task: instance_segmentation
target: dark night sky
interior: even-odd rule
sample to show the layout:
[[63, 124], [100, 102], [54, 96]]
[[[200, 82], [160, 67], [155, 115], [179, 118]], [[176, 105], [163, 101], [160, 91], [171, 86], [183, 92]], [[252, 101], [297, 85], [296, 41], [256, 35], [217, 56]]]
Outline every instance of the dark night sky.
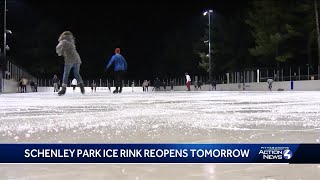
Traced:
[[59, 34], [66, 29], [73, 32], [76, 38], [77, 48], [83, 61], [82, 73], [85, 78], [102, 77], [104, 66], [113, 53], [115, 47], [120, 47], [129, 65], [128, 76], [135, 78], [151, 78], [157, 76], [168, 77], [182, 75], [186, 71], [196, 73], [198, 60], [192, 51], [193, 42], [195, 42], [205, 27], [207, 20], [202, 14], [206, 9], [214, 9], [217, 13], [233, 16], [247, 4], [242, 1], [206, 1], [196, 0], [180, 2], [165, 1], [84, 1], [52, 0], [48, 1], [36, 0], [8, 0], [8, 29], [14, 30], [14, 36], [7, 40], [13, 50], [7, 54], [16, 57], [17, 62], [28, 68], [32, 68], [34, 58], [25, 57], [22, 50], [39, 46], [48, 48], [43, 60], [58, 67], [58, 71], [62, 71], [63, 60], [54, 54]]

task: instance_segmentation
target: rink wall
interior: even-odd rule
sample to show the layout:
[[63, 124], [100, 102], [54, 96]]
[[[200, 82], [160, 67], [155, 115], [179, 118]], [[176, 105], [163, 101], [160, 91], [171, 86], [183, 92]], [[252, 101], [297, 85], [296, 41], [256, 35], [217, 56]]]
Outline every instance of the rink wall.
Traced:
[[[320, 91], [320, 80], [310, 80], [308, 81], [291, 81], [275, 82], [274, 81], [272, 90], [275, 91]], [[266, 82], [262, 82], [258, 83], [247, 83], [246, 82], [244, 91], [267, 91], [268, 89], [268, 83]], [[242, 83], [240, 84], [218, 84], [216, 90], [219, 91], [243, 91], [243, 85]], [[39, 87], [38, 90], [40, 92], [48, 92], [52, 91], [53, 93], [53, 87]], [[187, 90], [186, 86], [175, 86], [174, 89], [176, 91], [185, 91]], [[108, 88], [104, 87], [97, 87], [97, 92], [109, 92]], [[207, 91], [212, 90], [210, 85], [203, 85], [201, 91]], [[132, 92], [132, 87], [124, 87], [122, 92]], [[143, 92], [142, 87], [134, 87], [134, 92]], [[89, 92], [91, 91], [91, 87], [86, 87], [86, 91]], [[72, 87], [68, 87], [67, 91], [72, 91]], [[196, 90], [192, 84], [191, 89], [192, 91]], [[168, 85], [166, 89], [166, 90], [170, 92], [170, 88]], [[81, 92], [78, 86], [76, 89], [77, 92]], [[149, 91], [151, 91], [153, 87], [149, 87]], [[163, 87], [161, 87], [160, 91], [164, 91]], [[114, 87], [111, 89], [114, 90]]]
[[[2, 92], [5, 93], [14, 93], [18, 92], [18, 83], [14, 80], [12, 80], [2, 79]], [[30, 86], [27, 86], [27, 91], [31, 92], [29, 91], [31, 90]]]
[[[123, 90], [123, 92], [132, 92], [132, 90], [135, 92], [143, 92], [142, 87], [133, 87], [135, 88], [129, 87], [124, 87]], [[54, 88], [52, 87], [38, 87], [38, 92], [53, 92], [54, 90]], [[109, 89], [106, 87], [97, 87], [96, 92], [109, 92]], [[67, 87], [67, 92], [73, 92], [73, 88], [71, 87]], [[85, 87], [86, 92], [91, 92], [91, 87]], [[77, 86], [75, 92], [80, 92], [80, 88], [78, 87]], [[116, 89], [113, 86], [111, 89], [112, 91]], [[153, 90], [152, 89], [152, 87], [149, 87], [149, 91]]]
[[[292, 81], [274, 82], [272, 86], [272, 90], [275, 91], [320, 91], [320, 80], [310, 80], [306, 81]], [[219, 84], [216, 86], [216, 90], [219, 91], [244, 91], [242, 90], [249, 91], [264, 91], [268, 90], [268, 83], [266, 82], [261, 82], [259, 83], [248, 83], [244, 84], [245, 88], [243, 90], [243, 84]], [[176, 91], [184, 91], [187, 89], [186, 86], [177, 86], [173, 88]], [[208, 91], [213, 89], [211, 89], [211, 85], [203, 85], [201, 89], [203, 91]], [[191, 90], [196, 90], [193, 85], [192, 87], [191, 85]]]
[[[294, 81], [274, 82], [272, 90], [275, 91], [320, 91], [320, 80], [310, 80], [308, 81]], [[243, 84], [218, 84], [216, 90], [219, 91], [244, 91], [242, 90], [249, 91], [264, 91], [268, 90], [268, 86], [267, 82], [262, 82], [258, 83], [245, 83], [245, 89], [243, 89]], [[17, 82], [13, 80], [3, 80], [3, 93], [14, 93], [18, 92]], [[38, 92], [53, 92], [53, 87], [38, 87]], [[187, 90], [186, 86], [175, 86], [174, 89], [176, 91], [185, 91]], [[108, 87], [97, 87], [97, 92], [109, 92]], [[210, 85], [203, 85], [201, 91], [207, 91], [212, 90]], [[132, 87], [124, 87], [122, 92], [132, 92]], [[135, 92], [143, 92], [142, 87], [134, 87], [133, 90]], [[91, 92], [91, 88], [86, 86], [86, 92]], [[67, 91], [72, 93], [72, 87], [68, 87]], [[27, 91], [31, 93], [31, 88], [28, 84]], [[80, 92], [80, 87], [76, 87], [76, 92]], [[192, 84], [191, 89], [193, 91], [196, 90]], [[170, 87], [167, 85], [167, 91], [170, 91]], [[149, 87], [149, 91], [151, 91], [153, 87]], [[164, 91], [163, 87], [161, 87], [161, 91]], [[114, 91], [114, 87], [110, 90]]]

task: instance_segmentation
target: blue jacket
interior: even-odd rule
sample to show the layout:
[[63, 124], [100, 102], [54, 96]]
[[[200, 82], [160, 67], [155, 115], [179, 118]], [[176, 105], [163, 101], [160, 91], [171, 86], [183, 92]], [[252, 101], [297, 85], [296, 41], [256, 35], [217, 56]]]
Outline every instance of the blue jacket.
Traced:
[[113, 55], [111, 59], [108, 64], [107, 63], [106, 69], [109, 69], [112, 64], [114, 64], [114, 71], [122, 71], [127, 70], [127, 63], [123, 56], [119, 54], [114, 54], [116, 55]]

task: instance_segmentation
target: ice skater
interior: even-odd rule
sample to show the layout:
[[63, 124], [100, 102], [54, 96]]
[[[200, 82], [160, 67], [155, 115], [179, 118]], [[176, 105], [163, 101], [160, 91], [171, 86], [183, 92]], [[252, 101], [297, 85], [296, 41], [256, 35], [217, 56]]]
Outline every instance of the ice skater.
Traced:
[[120, 48], [116, 48], [115, 51], [115, 55], [113, 55], [111, 59], [107, 65], [105, 69], [106, 72], [110, 67], [112, 65], [114, 65], [114, 69], [115, 83], [116, 89], [112, 92], [115, 93], [121, 93], [122, 91], [122, 79], [124, 75], [124, 73], [127, 69], [127, 63], [125, 59], [120, 53]]
[[74, 78], [71, 83], [72, 89], [73, 87], [73, 91], [74, 93], [77, 86], [77, 82], [76, 78]]
[[132, 92], [134, 92], [134, 89], [135, 85], [134, 81], [132, 81]]
[[63, 95], [66, 93], [66, 89], [68, 82], [69, 74], [72, 68], [73, 68], [74, 75], [76, 79], [79, 84], [81, 92], [83, 95], [85, 92], [85, 90], [82, 78], [79, 72], [80, 72], [81, 59], [76, 49], [75, 43], [75, 39], [73, 35], [70, 31], [64, 31], [60, 36], [58, 40], [60, 42], [59, 43], [56, 47], [56, 52], [59, 56], [63, 56], [65, 61], [63, 77], [62, 86], [62, 88], [58, 93], [59, 96]]
[[36, 81], [34, 84], [34, 92], [38, 92], [37, 87], [38, 89], [38, 85]]
[[267, 80], [268, 86], [268, 90], [271, 91], [272, 91], [272, 85], [274, 81], [272, 80], [274, 79], [269, 79]]
[[147, 82], [147, 80], [144, 80], [143, 85], [142, 83], [143, 92], [147, 91], [146, 90]]
[[152, 90], [152, 91], [156, 90], [154, 91], [159, 91], [160, 89], [160, 85], [161, 83], [158, 77], [157, 77], [155, 81], [154, 82], [154, 86]]
[[146, 91], [148, 91], [148, 88], [150, 84], [150, 80], [146, 80], [145, 92]]
[[35, 92], [34, 88], [35, 84], [33, 80], [30, 81], [31, 91], [34, 92]]
[[241, 76], [241, 78], [243, 90], [245, 90], [245, 80], [244, 76]]
[[197, 82], [198, 88], [199, 90], [200, 88], [200, 91], [203, 84], [201, 81], [199, 81]]
[[198, 82], [196, 81], [194, 81], [194, 90], [198, 90]]
[[109, 82], [108, 80], [107, 85], [109, 92], [111, 92], [111, 85], [112, 87], [110, 80]]
[[190, 87], [191, 85], [191, 79], [189, 75], [187, 74], [189, 73], [185, 73], [186, 79], [186, 84], [188, 91], [191, 91]]
[[172, 92], [174, 88], [174, 82], [173, 79], [170, 83], [171, 89]]
[[166, 91], [166, 86], [167, 86], [165, 81], [163, 81], [162, 86], [163, 84], [164, 91]]
[[22, 77], [21, 81], [20, 79], [21, 87], [21, 93], [27, 93], [27, 89], [28, 79], [27, 79], [24, 77]]
[[212, 83], [212, 91], [215, 90], [216, 90], [216, 86], [217, 84], [215, 80], [213, 80]]
[[148, 81], [147, 79], [146, 82], [145, 90], [148, 91], [148, 88], [150, 84], [150, 80]]
[[57, 75], [54, 75], [53, 79], [52, 80], [53, 85], [54, 89], [54, 92], [58, 92], [59, 91], [59, 87], [58, 82], [59, 84], [59, 77], [58, 79]]
[[91, 83], [91, 88], [92, 92], [96, 92], [96, 83], [93, 81], [92, 85]]

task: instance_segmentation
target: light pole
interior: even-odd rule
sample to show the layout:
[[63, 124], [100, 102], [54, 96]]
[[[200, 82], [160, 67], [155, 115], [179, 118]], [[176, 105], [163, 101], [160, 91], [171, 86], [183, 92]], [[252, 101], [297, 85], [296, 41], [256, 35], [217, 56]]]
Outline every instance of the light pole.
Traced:
[[320, 35], [319, 24], [318, 15], [317, 0], [314, 0], [315, 13], [316, 25], [317, 34], [318, 50], [318, 79], [320, 79]]
[[7, 32], [6, 25], [6, 19], [7, 5], [7, 1], [5, 0], [4, 7], [4, 39], [3, 44], [4, 42], [3, 48], [3, 52], [4, 60], [6, 63], [6, 36]]
[[208, 15], [208, 19], [209, 31], [208, 33], [209, 35], [207, 43], [208, 41], [208, 49], [209, 55], [208, 53], [209, 59], [209, 82], [212, 83], [212, 69], [211, 54], [211, 31], [210, 33], [211, 29], [211, 22], [210, 17], [211, 19], [211, 15], [213, 12], [213, 10], [207, 10], [209, 11], [205, 11], [203, 14], [204, 16]]
[[4, 31], [3, 29], [4, 33], [3, 49], [3, 57], [4, 63], [5, 61], [7, 66], [8, 64], [8, 62], [6, 58], [6, 51], [9, 50], [9, 45], [8, 47], [6, 40], [7, 42], [7, 33], [10, 34], [12, 34], [12, 31], [7, 29], [6, 25], [6, 21], [7, 5], [7, 0], [5, 0], [4, 5]]

